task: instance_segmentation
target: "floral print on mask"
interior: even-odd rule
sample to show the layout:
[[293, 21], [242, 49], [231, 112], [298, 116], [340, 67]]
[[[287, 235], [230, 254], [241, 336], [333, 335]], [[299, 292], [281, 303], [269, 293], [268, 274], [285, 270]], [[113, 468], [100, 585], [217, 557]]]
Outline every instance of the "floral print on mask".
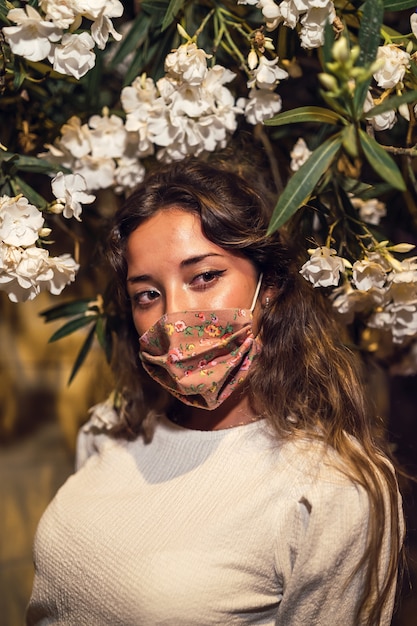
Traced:
[[140, 356], [144, 367], [148, 374], [179, 399], [187, 404], [211, 410], [217, 408], [247, 377], [251, 364], [260, 351], [261, 347], [253, 332], [251, 311], [246, 309], [227, 309], [219, 311], [187, 311], [165, 315], [140, 338]]

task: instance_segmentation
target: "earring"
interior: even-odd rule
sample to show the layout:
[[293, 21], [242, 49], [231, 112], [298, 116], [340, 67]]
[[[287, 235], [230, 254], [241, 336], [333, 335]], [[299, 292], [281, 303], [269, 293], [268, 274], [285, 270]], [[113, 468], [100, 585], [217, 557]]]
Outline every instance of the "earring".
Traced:
[[267, 308], [268, 308], [270, 304], [270, 300], [269, 296], [266, 296], [264, 305], [266, 309]]

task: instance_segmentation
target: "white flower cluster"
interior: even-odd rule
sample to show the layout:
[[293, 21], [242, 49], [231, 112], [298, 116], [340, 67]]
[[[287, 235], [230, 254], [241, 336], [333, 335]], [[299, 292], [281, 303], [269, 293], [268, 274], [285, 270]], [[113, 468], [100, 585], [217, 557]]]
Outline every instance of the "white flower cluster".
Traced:
[[[13, 53], [34, 62], [48, 59], [55, 71], [72, 76], [78, 79], [85, 75], [95, 64], [95, 55], [92, 49], [97, 45], [99, 49], [104, 49], [110, 35], [117, 41], [122, 38], [114, 29], [111, 19], [123, 15], [123, 4], [118, 0], [65, 0], [40, 0], [39, 4], [42, 14], [30, 4], [24, 3], [26, 8], [12, 8], [6, 17], [17, 25], [3, 27], [4, 36]], [[80, 27], [83, 17], [92, 21], [91, 32], [84, 31], [78, 34], [73, 32]]]
[[20, 196], [13, 197], [3, 196], [0, 200], [0, 289], [6, 291], [11, 301], [16, 302], [31, 300], [42, 291], [48, 290], [55, 295], [59, 295], [67, 284], [73, 281], [79, 266], [69, 254], [64, 254], [57, 257], [51, 257], [46, 249], [36, 245], [40, 238], [48, 236], [51, 230], [44, 228], [44, 219], [41, 212], [24, 197]]
[[[411, 55], [396, 44], [386, 44], [378, 48], [377, 59], [379, 62], [379, 68], [373, 73], [373, 77], [378, 87], [385, 90], [391, 90], [395, 89], [398, 93], [402, 92], [403, 86], [402, 82], [407, 71], [410, 67]], [[390, 130], [394, 126], [397, 121], [396, 110], [390, 110], [372, 117], [368, 118], [374, 129], [378, 131]], [[375, 101], [370, 90], [367, 95], [364, 105], [364, 111], [367, 112], [379, 102]], [[410, 118], [407, 104], [401, 104], [398, 109], [399, 113], [409, 122]], [[414, 36], [417, 37], [417, 15], [413, 14], [410, 18], [410, 23]], [[417, 115], [417, 104], [414, 111]]]
[[237, 4], [245, 4], [254, 5], [262, 11], [266, 24], [268, 30], [273, 30], [281, 23], [292, 29], [296, 28], [297, 24], [301, 24], [300, 34], [301, 46], [307, 49], [315, 48], [321, 46], [324, 40], [324, 29], [327, 22], [333, 23], [336, 16], [333, 0], [284, 0], [278, 4], [271, 0], [238, 0]]
[[279, 58], [268, 59], [263, 55], [258, 56], [253, 50], [249, 56], [249, 66], [251, 70], [251, 77], [247, 83], [248, 88], [250, 89], [248, 98], [238, 98], [237, 105], [243, 109], [246, 120], [253, 125], [260, 123], [269, 118], [280, 111], [282, 107], [282, 101], [280, 95], [274, 91], [281, 80], [288, 78], [288, 73], [277, 65]]
[[[211, 57], [193, 43], [186, 43], [169, 54], [165, 61], [166, 75], [156, 82], [145, 75], [136, 78], [131, 85], [124, 88], [121, 93], [121, 102], [126, 115], [126, 121], [104, 109], [102, 116], [94, 115], [84, 125], [77, 116], [73, 116], [62, 126], [60, 135], [52, 145], [46, 145], [47, 151], [39, 156], [52, 163], [60, 165], [82, 176], [89, 190], [112, 187], [118, 192], [128, 192], [143, 180], [145, 170], [141, 160], [145, 157], [156, 153], [157, 159], [164, 161], [180, 160], [189, 155], [198, 156], [203, 151], [211, 151], [225, 147], [229, 133], [233, 133], [237, 126], [237, 115], [244, 112], [236, 103], [233, 94], [225, 85], [236, 75], [218, 64], [208, 69], [206, 60]], [[273, 76], [282, 72], [273, 62], [269, 67]], [[259, 81], [263, 74], [258, 71]]]
[[228, 133], [233, 133], [237, 126], [236, 115], [243, 112], [235, 103], [234, 96], [225, 85], [233, 79], [235, 74], [221, 65], [207, 66], [208, 55], [194, 43], [187, 42], [166, 56], [165, 64], [166, 75], [156, 82], [145, 76], [136, 77], [131, 86], [123, 88], [121, 95], [122, 106], [127, 115], [126, 122], [126, 130], [135, 134], [137, 138], [137, 147], [139, 156], [151, 155], [157, 145], [157, 159], [165, 161], [179, 160], [189, 155], [197, 156], [203, 151], [213, 151], [217, 148], [225, 147]]
[[[338, 286], [342, 274], [345, 282], [335, 289], [330, 296], [334, 307], [347, 323], [351, 323], [358, 312], [366, 318], [366, 323], [369, 328], [374, 328], [391, 334], [393, 343], [403, 343], [417, 335], [417, 257], [412, 257], [400, 262], [384, 247], [368, 253], [364, 259], [357, 260], [352, 266], [347, 260], [337, 256], [335, 250], [324, 246], [309, 251], [311, 257], [302, 267], [300, 271], [304, 278], [312, 283], [314, 287], [323, 287]], [[407, 252], [414, 247], [407, 244], [392, 246], [391, 251]], [[346, 269], [350, 269], [348, 277]]]
[[[61, 135], [53, 145], [47, 145], [48, 152], [38, 155], [51, 163], [62, 165], [81, 177], [86, 182], [86, 189], [95, 190], [114, 186], [117, 191], [129, 190], [137, 185], [143, 179], [144, 169], [137, 157], [137, 146], [136, 137], [127, 131], [121, 118], [115, 115], [110, 115], [106, 109], [102, 116], [96, 115], [92, 116], [87, 123], [82, 124], [80, 118], [73, 116], [61, 129]], [[75, 209], [74, 214], [78, 218], [79, 213]], [[54, 194], [62, 197], [64, 193]]]

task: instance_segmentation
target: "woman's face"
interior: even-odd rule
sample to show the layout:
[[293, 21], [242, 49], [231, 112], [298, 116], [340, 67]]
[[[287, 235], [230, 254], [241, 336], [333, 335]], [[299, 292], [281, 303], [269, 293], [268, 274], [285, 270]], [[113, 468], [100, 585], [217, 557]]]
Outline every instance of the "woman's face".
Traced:
[[218, 246], [204, 236], [198, 215], [176, 208], [167, 208], [160, 211], [140, 225], [128, 238], [126, 259], [128, 268], [127, 279], [127, 288], [132, 304], [133, 318], [139, 337], [147, 330], [164, 314], [188, 310], [200, 309], [249, 308], [252, 303], [258, 280], [258, 273], [251, 261]]

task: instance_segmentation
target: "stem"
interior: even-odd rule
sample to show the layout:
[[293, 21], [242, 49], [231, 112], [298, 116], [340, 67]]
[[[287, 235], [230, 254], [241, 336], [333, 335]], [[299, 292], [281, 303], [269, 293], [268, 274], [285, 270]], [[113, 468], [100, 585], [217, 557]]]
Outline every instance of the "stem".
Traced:
[[262, 124], [257, 124], [254, 128], [254, 133], [255, 139], [258, 139], [262, 144], [268, 157], [270, 165], [272, 175], [276, 189], [278, 194], [282, 193], [284, 187], [282, 179], [272, 145], [268, 136]]
[[204, 29], [208, 22], [216, 11], [217, 10], [213, 8], [206, 16], [203, 20], [199, 27], [195, 32], [193, 38], [195, 38], [196, 41], [198, 37]]

